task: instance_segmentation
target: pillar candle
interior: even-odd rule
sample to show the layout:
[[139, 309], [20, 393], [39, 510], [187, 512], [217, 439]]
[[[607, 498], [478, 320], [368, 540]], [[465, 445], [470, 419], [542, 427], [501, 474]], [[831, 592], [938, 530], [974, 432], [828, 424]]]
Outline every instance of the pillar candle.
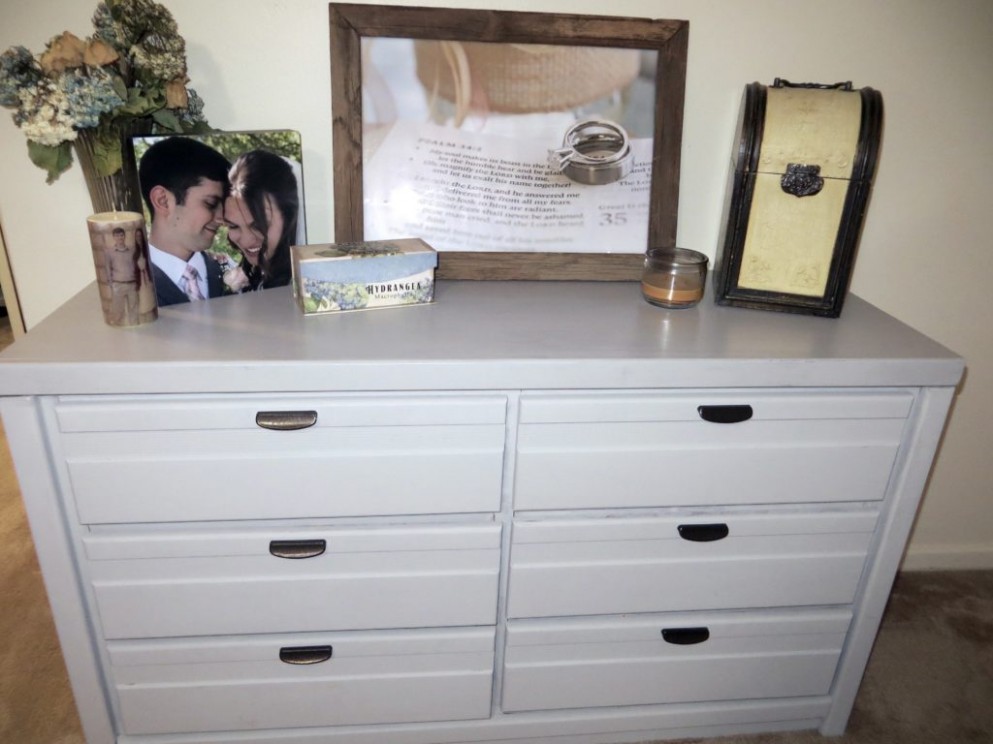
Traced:
[[129, 327], [145, 324], [157, 319], [157, 306], [143, 216], [136, 212], [104, 212], [92, 215], [87, 220], [90, 241], [105, 323], [112, 326]]

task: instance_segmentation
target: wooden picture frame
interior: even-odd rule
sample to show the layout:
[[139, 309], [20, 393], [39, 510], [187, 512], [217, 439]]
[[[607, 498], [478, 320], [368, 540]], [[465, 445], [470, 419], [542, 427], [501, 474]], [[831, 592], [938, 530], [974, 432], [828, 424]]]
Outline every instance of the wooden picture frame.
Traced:
[[[344, 4], [329, 4], [331, 37], [332, 123], [335, 242], [350, 242], [364, 239], [362, 38], [386, 38], [578, 46], [653, 50], [657, 51], [653, 142], [647, 247], [675, 247], [688, 29], [688, 21], [501, 11]], [[439, 252], [438, 278], [490, 280], [639, 280], [645, 253], [604, 253], [477, 251], [444, 250]]]

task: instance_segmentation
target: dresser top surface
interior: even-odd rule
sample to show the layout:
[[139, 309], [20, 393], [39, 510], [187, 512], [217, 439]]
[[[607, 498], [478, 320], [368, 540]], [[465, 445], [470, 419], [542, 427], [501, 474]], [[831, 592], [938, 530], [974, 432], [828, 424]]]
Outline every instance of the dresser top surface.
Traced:
[[104, 325], [95, 284], [89, 286], [0, 355], [0, 389], [3, 395], [387, 390], [774, 387], [957, 385], [964, 362], [951, 351], [857, 297], [849, 296], [839, 320], [716, 306], [709, 295], [694, 309], [664, 310], [642, 301], [638, 283], [520, 282], [439, 282], [433, 304], [304, 317], [286, 288], [161, 308], [157, 322], [127, 330]]

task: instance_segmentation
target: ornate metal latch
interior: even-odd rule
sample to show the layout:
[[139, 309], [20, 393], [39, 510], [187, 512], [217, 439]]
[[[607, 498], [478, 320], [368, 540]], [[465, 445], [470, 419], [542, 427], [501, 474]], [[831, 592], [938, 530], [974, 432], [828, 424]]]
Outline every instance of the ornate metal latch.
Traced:
[[813, 165], [790, 163], [787, 167], [786, 172], [781, 178], [781, 188], [787, 193], [797, 197], [811, 196], [820, 192], [824, 185], [824, 179], [819, 175], [821, 166]]

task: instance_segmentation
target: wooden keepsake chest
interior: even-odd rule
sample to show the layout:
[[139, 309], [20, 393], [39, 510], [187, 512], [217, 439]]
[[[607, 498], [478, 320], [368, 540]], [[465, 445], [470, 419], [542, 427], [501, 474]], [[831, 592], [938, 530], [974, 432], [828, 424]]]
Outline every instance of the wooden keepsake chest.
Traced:
[[770, 87], [755, 82], [745, 87], [725, 198], [723, 227], [714, 274], [715, 299], [719, 304], [838, 317], [846, 295], [878, 157], [882, 126], [882, 97], [872, 88], [853, 89], [850, 82], [836, 85], [794, 84], [779, 79]]

